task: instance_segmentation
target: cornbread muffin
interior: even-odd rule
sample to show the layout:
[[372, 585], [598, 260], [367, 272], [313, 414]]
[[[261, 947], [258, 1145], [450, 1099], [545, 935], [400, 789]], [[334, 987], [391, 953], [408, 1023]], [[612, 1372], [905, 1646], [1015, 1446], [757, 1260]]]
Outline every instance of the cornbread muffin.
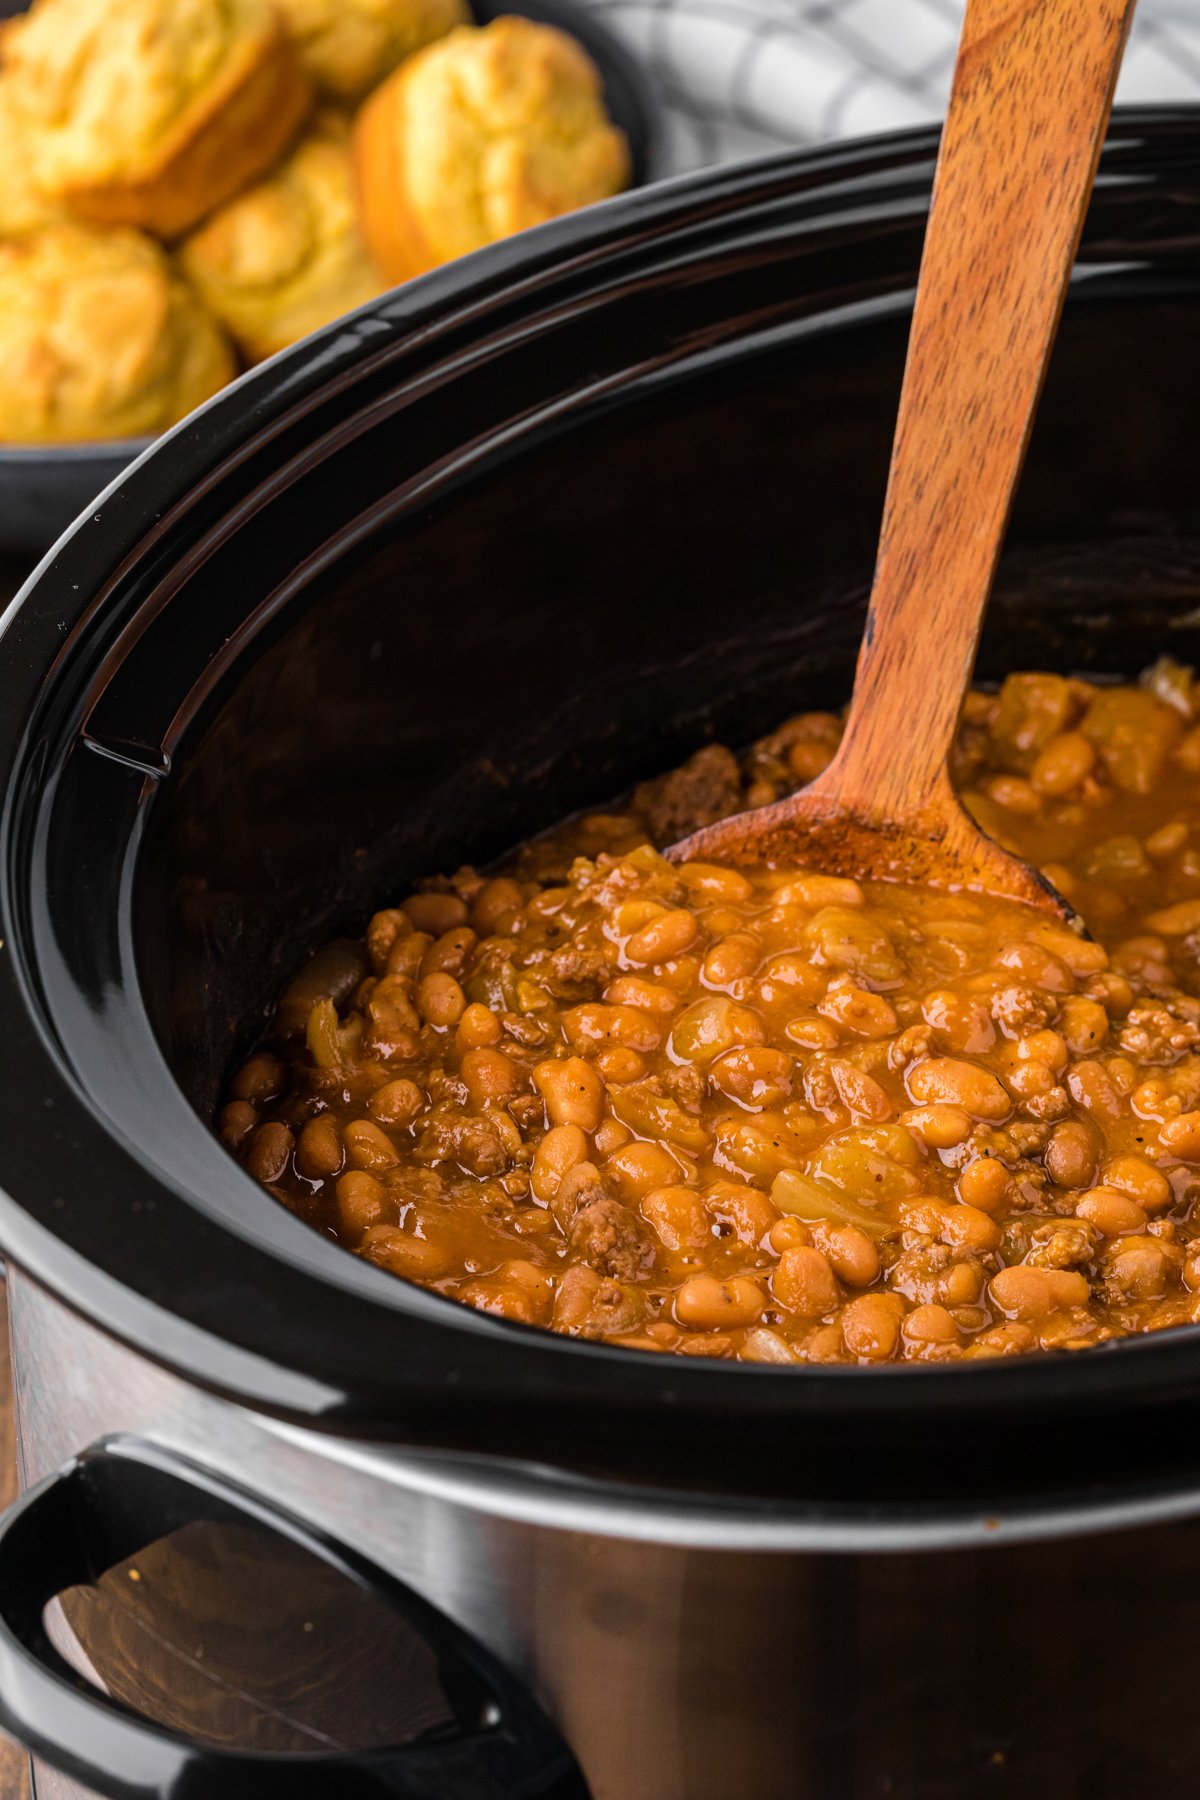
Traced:
[[32, 139], [36, 182], [47, 197], [94, 221], [141, 226], [167, 238], [184, 232], [269, 167], [288, 146], [309, 108], [310, 85], [279, 15], [266, 0], [38, 0], [3, 36], [3, 63]]
[[511, 234], [617, 192], [629, 179], [628, 143], [606, 116], [600, 74], [579, 44], [559, 30], [507, 16], [482, 29], [464, 26], [403, 64], [365, 103], [356, 128], [356, 163], [366, 243], [386, 276], [397, 282]]
[[11, 79], [0, 78], [0, 168], [4, 171], [0, 184], [0, 237], [6, 237], [36, 229], [55, 220], [59, 215], [58, 209], [41, 195], [34, 182], [32, 167], [32, 148], [28, 130], [14, 105]]
[[78, 441], [154, 434], [174, 423], [227, 382], [236, 371], [232, 350], [216, 320], [174, 271], [162, 248], [136, 231], [64, 224], [0, 244], [0, 441], [21, 443]]
[[362, 242], [354, 200], [348, 119], [328, 113], [272, 175], [221, 209], [184, 243], [181, 254], [183, 270], [250, 360], [262, 359], [373, 297], [384, 285]]
[[407, 57], [470, 19], [465, 0], [276, 0], [307, 69], [319, 89], [341, 102], [358, 101]]

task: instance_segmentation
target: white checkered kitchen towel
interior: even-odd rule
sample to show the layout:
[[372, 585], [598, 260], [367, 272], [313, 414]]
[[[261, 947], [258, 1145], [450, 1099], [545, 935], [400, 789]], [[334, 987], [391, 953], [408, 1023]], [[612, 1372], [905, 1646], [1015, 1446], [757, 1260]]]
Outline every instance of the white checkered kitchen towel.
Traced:
[[[906, 127], [937, 119], [944, 113], [964, 0], [584, 0], [619, 32], [655, 78], [670, 113], [668, 162], [675, 171], [762, 153], [800, 143]], [[1140, 0], [1117, 97], [1125, 103], [1200, 100], [1200, 0]]]

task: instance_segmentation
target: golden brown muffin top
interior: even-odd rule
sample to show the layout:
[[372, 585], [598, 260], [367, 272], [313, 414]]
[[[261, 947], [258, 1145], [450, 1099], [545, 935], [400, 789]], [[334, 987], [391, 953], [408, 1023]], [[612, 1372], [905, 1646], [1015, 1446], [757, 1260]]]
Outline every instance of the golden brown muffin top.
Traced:
[[314, 82], [334, 98], [348, 103], [362, 97], [407, 57], [470, 19], [465, 0], [276, 0]]
[[409, 61], [394, 78], [401, 86], [407, 199], [438, 259], [444, 261], [618, 191], [629, 179], [627, 140], [607, 119], [599, 71], [582, 47], [564, 32], [517, 17], [504, 17], [481, 29], [463, 27]]
[[4, 171], [0, 184], [0, 236], [9, 236], [33, 230], [52, 222], [61, 215], [53, 203], [42, 196], [34, 182], [32, 148], [28, 129], [14, 104], [12, 78], [0, 76], [0, 170]]
[[164, 251], [148, 237], [129, 229], [100, 229], [65, 223], [0, 245], [0, 441], [21, 443], [77, 441], [147, 435], [165, 429], [222, 386], [236, 371], [231, 349], [216, 321], [174, 270]]
[[221, 209], [184, 243], [180, 254], [184, 271], [251, 359], [267, 356], [374, 296], [384, 285], [362, 242], [355, 205], [349, 143], [349, 120], [329, 111], [273, 174]]
[[140, 167], [170, 135], [182, 116], [222, 74], [229, 61], [270, 31], [269, 0], [36, 0], [29, 13], [15, 22], [3, 37], [3, 64], [11, 71], [22, 112], [37, 132], [38, 177], [51, 192]]

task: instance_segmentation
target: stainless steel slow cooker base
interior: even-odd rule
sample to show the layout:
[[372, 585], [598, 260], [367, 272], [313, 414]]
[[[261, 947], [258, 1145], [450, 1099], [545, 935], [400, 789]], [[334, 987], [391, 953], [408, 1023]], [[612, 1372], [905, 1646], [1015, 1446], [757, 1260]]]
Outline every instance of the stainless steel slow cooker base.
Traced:
[[[285, 1426], [187, 1384], [84, 1322], [18, 1270], [9, 1271], [22, 1480], [28, 1485], [51, 1473], [79, 1448], [118, 1433], [139, 1435], [268, 1498], [280, 1509], [371, 1555], [494, 1649], [528, 1680], [571, 1742], [597, 1800], [867, 1800], [878, 1793], [952, 1800], [984, 1792], [1030, 1800], [1183, 1796], [1187, 1746], [1177, 1718], [1200, 1668], [1192, 1598], [1200, 1571], [1200, 1495], [1194, 1489], [1090, 1500], [1007, 1520], [969, 1511], [937, 1522], [886, 1516], [871, 1524], [784, 1509], [771, 1521], [753, 1507], [644, 1495], [635, 1538], [618, 1495], [535, 1468], [497, 1470]], [[75, 1800], [80, 1790], [45, 1767], [38, 1772], [38, 1800]]]

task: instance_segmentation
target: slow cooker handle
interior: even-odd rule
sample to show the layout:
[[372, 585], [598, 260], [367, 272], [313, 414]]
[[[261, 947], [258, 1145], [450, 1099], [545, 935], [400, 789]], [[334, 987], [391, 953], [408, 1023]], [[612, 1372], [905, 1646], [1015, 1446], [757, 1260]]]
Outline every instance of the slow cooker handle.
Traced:
[[[377, 1567], [156, 1446], [120, 1437], [96, 1446], [32, 1489], [0, 1518], [0, 1728], [36, 1756], [108, 1800], [331, 1800], [376, 1800], [381, 1795], [421, 1800], [589, 1800], [588, 1789], [565, 1743], [523, 1687], [493, 1656], [437, 1610]], [[49, 1602], [69, 1587], [89, 1582], [184, 1525], [202, 1521], [260, 1525], [316, 1557], [390, 1607], [433, 1649], [456, 1725], [393, 1749], [306, 1755], [230, 1751], [201, 1742], [152, 1721], [102, 1692], [72, 1667], [51, 1643], [43, 1615]]]

